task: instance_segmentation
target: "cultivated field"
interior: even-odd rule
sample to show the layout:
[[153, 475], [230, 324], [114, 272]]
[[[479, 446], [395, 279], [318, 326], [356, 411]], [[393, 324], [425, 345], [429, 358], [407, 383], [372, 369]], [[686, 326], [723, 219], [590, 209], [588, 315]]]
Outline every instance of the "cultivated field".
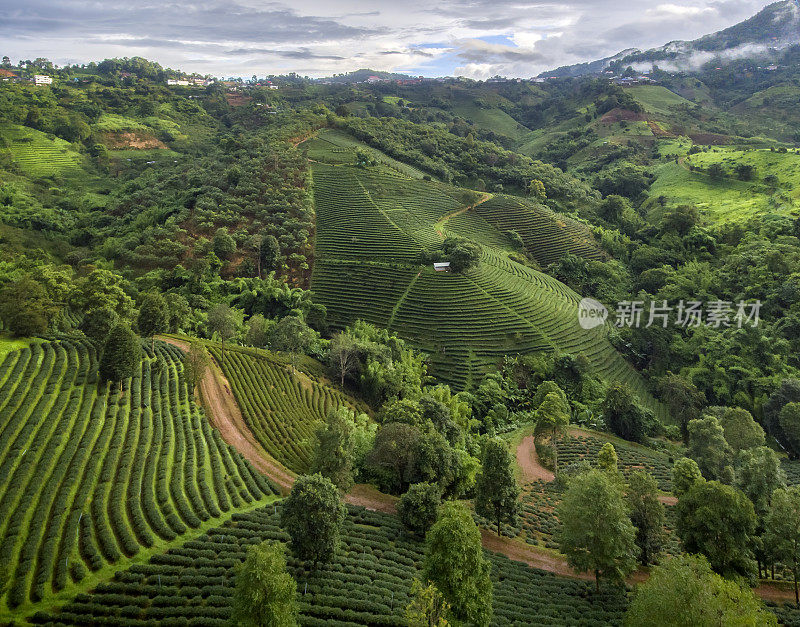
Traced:
[[66, 175], [80, 173], [85, 158], [71, 147], [70, 143], [33, 129], [3, 122], [0, 125], [0, 136], [2, 140], [0, 144], [0, 151], [8, 153], [13, 161], [25, 172], [34, 177]]

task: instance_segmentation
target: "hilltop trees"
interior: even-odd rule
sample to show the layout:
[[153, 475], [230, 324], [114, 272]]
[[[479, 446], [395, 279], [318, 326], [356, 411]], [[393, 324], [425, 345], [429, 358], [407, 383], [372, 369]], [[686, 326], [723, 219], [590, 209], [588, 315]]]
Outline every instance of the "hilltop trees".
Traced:
[[272, 337], [271, 344], [273, 348], [284, 351], [289, 353], [291, 357], [292, 369], [296, 368], [297, 356], [308, 348], [315, 338], [315, 333], [301, 318], [294, 316], [286, 316], [277, 323], [272, 332]]
[[413, 534], [423, 536], [436, 521], [438, 516], [438, 510], [441, 504], [441, 492], [438, 485], [425, 482], [413, 484], [401, 497], [397, 504], [398, 517], [405, 528]]
[[281, 512], [281, 525], [290, 536], [292, 552], [301, 560], [312, 562], [315, 569], [318, 564], [328, 562], [333, 558], [339, 543], [340, 529], [346, 514], [346, 509], [341, 499], [340, 493], [330, 480], [319, 474], [303, 476], [297, 479], [289, 495], [284, 502]]
[[723, 427], [714, 416], [706, 416], [702, 418], [690, 421], [688, 425], [688, 452], [691, 458], [696, 461], [704, 477], [711, 479], [721, 479], [724, 468], [732, 458], [732, 453], [725, 438]]
[[636, 529], [635, 541], [639, 551], [639, 562], [646, 566], [652, 562], [654, 557], [659, 553], [666, 540], [664, 528], [666, 520], [664, 507], [658, 498], [658, 485], [654, 478], [645, 471], [637, 470], [630, 474], [625, 497], [629, 508], [631, 521]]
[[222, 344], [222, 364], [224, 367], [225, 341], [230, 339], [236, 334], [236, 316], [233, 310], [226, 304], [220, 303], [215, 305], [209, 310], [207, 322], [210, 333], [215, 333], [219, 336]]
[[154, 338], [156, 334], [164, 332], [168, 330], [169, 322], [169, 311], [163, 297], [158, 292], [149, 292], [143, 299], [139, 309], [139, 313], [137, 321], [137, 326], [140, 334], [146, 338], [151, 338], [151, 345], [154, 350]]
[[475, 510], [478, 514], [496, 522], [497, 534], [501, 536], [501, 522], [514, 523], [518, 517], [520, 508], [518, 500], [520, 492], [512, 466], [512, 459], [506, 444], [496, 439], [492, 439], [485, 442], [482, 464], [482, 470], [478, 477], [476, 488]]
[[324, 423], [317, 427], [315, 434], [316, 441], [312, 467], [312, 472], [317, 472], [327, 478], [343, 492], [348, 491], [353, 484], [353, 459], [355, 443], [354, 428], [351, 411], [344, 407], [329, 410]]
[[235, 624], [247, 627], [295, 627], [298, 623], [299, 613], [296, 600], [296, 583], [286, 571], [286, 564], [284, 554], [285, 548], [283, 544], [266, 541], [259, 545], [250, 547], [244, 562], [237, 570], [232, 606], [232, 617]]
[[78, 328], [97, 346], [102, 348], [112, 328], [116, 326], [119, 320], [117, 314], [112, 310], [108, 308], [92, 309], [85, 314]]
[[58, 309], [57, 305], [53, 302], [42, 285], [30, 276], [24, 276], [14, 281], [10, 282], [0, 290], [0, 318], [16, 336], [30, 336], [42, 334], [46, 332]]
[[606, 473], [598, 470], [590, 470], [573, 478], [563, 499], [557, 509], [557, 517], [563, 523], [558, 538], [561, 552], [565, 554], [569, 565], [580, 572], [593, 572], [598, 590], [601, 576], [611, 580], [620, 581], [635, 568], [637, 551], [635, 541], [636, 533], [629, 517], [629, 512], [619, 483]]
[[433, 583], [450, 605], [453, 615], [462, 620], [471, 622], [481, 627], [488, 625], [492, 615], [492, 583], [490, 577], [491, 566], [483, 554], [480, 532], [467, 509], [458, 503], [448, 502], [442, 506], [439, 519], [426, 536], [426, 552], [424, 564], [424, 577]]

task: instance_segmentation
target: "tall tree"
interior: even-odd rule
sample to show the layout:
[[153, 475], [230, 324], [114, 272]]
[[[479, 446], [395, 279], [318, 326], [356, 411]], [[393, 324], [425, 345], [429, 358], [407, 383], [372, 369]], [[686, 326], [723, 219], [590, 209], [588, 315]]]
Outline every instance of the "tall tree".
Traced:
[[779, 416], [779, 423], [781, 430], [784, 435], [784, 440], [794, 457], [800, 456], [800, 402], [788, 402], [781, 410]]
[[185, 354], [182, 361], [184, 368], [184, 376], [190, 388], [190, 392], [194, 393], [210, 366], [210, 358], [204, 345], [198, 341], [193, 341], [189, 349]]
[[800, 568], [800, 486], [793, 486], [789, 488], [779, 488], [772, 494], [771, 503], [765, 525], [765, 545], [775, 560], [789, 567], [792, 571], [796, 604], [800, 604], [800, 593], [798, 589], [798, 572]]
[[441, 491], [438, 485], [434, 483], [420, 482], [411, 485], [407, 491], [401, 497], [397, 504], [397, 510], [398, 518], [406, 529], [413, 534], [424, 536], [430, 527], [436, 522], [441, 501]]
[[666, 540], [665, 531], [665, 512], [663, 504], [658, 500], [658, 484], [650, 474], [642, 470], [636, 470], [630, 475], [626, 492], [626, 498], [630, 511], [631, 521], [636, 529], [635, 541], [639, 549], [639, 561], [646, 566], [652, 562], [654, 557], [660, 552]]
[[478, 477], [476, 488], [475, 508], [477, 513], [496, 522], [497, 534], [501, 536], [501, 523], [505, 521], [509, 524], [514, 524], [518, 517], [520, 509], [519, 500], [520, 490], [515, 477], [512, 465], [512, 459], [506, 444], [496, 438], [486, 441], [482, 461], [482, 470]]
[[208, 313], [207, 325], [212, 334], [215, 333], [220, 337], [222, 345], [222, 364], [224, 367], [225, 347], [225, 342], [233, 337], [236, 332], [236, 317], [234, 311], [226, 304], [220, 303], [213, 306]]
[[339, 543], [340, 530], [346, 514], [346, 510], [338, 490], [330, 480], [319, 474], [303, 476], [297, 479], [289, 495], [284, 502], [281, 512], [281, 525], [290, 536], [292, 551], [300, 560], [312, 562], [315, 569], [318, 564], [332, 561]]
[[602, 470], [613, 475], [617, 475], [619, 471], [618, 466], [618, 457], [615, 448], [611, 442], [605, 442], [598, 454], [598, 467]]
[[558, 536], [561, 552], [565, 554], [569, 565], [580, 572], [594, 572], [598, 592], [600, 576], [619, 581], [636, 568], [636, 557], [635, 530], [631, 522], [620, 484], [603, 471], [590, 470], [573, 478], [567, 491], [557, 510], [557, 517], [563, 523]]
[[261, 544], [249, 548], [244, 562], [237, 570], [232, 606], [232, 617], [234, 624], [246, 627], [295, 627], [298, 623], [299, 613], [296, 598], [296, 583], [286, 569], [285, 548], [283, 544], [266, 541]]
[[118, 323], [119, 319], [116, 312], [108, 308], [92, 309], [85, 314], [79, 325], [79, 329], [97, 346], [102, 348], [110, 332]]
[[688, 552], [701, 553], [707, 557], [712, 568], [723, 576], [743, 575], [751, 577], [754, 573], [754, 564], [751, 548], [756, 522], [753, 505], [739, 489], [715, 481], [697, 483], [679, 499], [677, 507], [677, 532]]
[[164, 332], [168, 330], [169, 322], [169, 311], [163, 297], [158, 292], [150, 292], [144, 296], [139, 311], [137, 322], [138, 331], [144, 338], [151, 338], [151, 350], [154, 350], [154, 338], [156, 334]]
[[141, 346], [139, 337], [133, 332], [127, 324], [118, 324], [110, 332], [104, 345], [99, 365], [99, 372], [103, 380], [119, 382], [133, 375], [141, 357]]
[[327, 414], [324, 423], [317, 427], [315, 434], [315, 445], [312, 466], [312, 472], [318, 473], [327, 478], [343, 492], [347, 492], [353, 486], [353, 458], [355, 442], [354, 434], [355, 428], [350, 410], [345, 407], [330, 409]]
[[700, 468], [694, 460], [686, 457], [677, 460], [673, 466], [672, 472], [673, 492], [676, 496], [680, 497], [689, 491], [698, 482], [704, 481]]
[[334, 374], [340, 378], [340, 385], [343, 389], [346, 377], [356, 372], [360, 364], [359, 353], [358, 346], [354, 338], [345, 332], [340, 332], [333, 337], [330, 343], [328, 354], [328, 362]]
[[536, 435], [546, 434], [550, 436], [551, 444], [553, 451], [553, 459], [554, 473], [558, 475], [558, 440], [568, 430], [570, 414], [568, 406], [564, 399], [555, 392], [549, 392], [535, 411], [536, 426], [535, 431]]
[[755, 421], [749, 411], [741, 408], [727, 408], [721, 415], [719, 419], [720, 423], [723, 428], [725, 440], [734, 452], [763, 446], [765, 442], [765, 436], [763, 428]]
[[31, 336], [45, 333], [54, 317], [60, 307], [52, 301], [42, 285], [29, 276], [25, 276], [6, 285], [0, 292], [0, 318], [8, 328], [17, 336]]
[[652, 413], [640, 406], [629, 387], [623, 384], [614, 384], [608, 388], [603, 405], [603, 416], [610, 430], [616, 435], [625, 439], [639, 442], [643, 441], [649, 430], [652, 419]]
[[280, 320], [273, 330], [271, 344], [273, 348], [290, 353], [293, 371], [296, 369], [296, 362], [298, 354], [304, 351], [310, 346], [314, 339], [314, 332], [301, 318], [294, 316], [287, 316]]
[[741, 587], [738, 583], [724, 579], [712, 571], [707, 560], [702, 556], [683, 555], [670, 558], [663, 564], [655, 567], [647, 581], [638, 585], [625, 618], [625, 625], [629, 627], [725, 627], [776, 626], [777, 622], [775, 615], [766, 610], [752, 590]]
[[411, 600], [406, 608], [405, 618], [409, 627], [449, 627], [450, 623], [446, 618], [450, 610], [450, 606], [433, 584], [424, 585], [417, 578], [412, 581]]
[[702, 418], [690, 421], [688, 427], [688, 455], [696, 461], [704, 477], [711, 479], [718, 479], [722, 476], [723, 468], [732, 459], [732, 452], [724, 437], [724, 430], [716, 417], [706, 416]]
[[660, 380], [658, 389], [662, 399], [667, 405], [671, 414], [677, 421], [680, 427], [684, 442], [688, 436], [688, 425], [689, 421], [700, 417], [702, 408], [706, 403], [705, 395], [692, 383], [683, 377], [670, 372]]
[[492, 616], [492, 583], [490, 577], [491, 566], [483, 554], [480, 532], [468, 510], [460, 503], [448, 502], [442, 506], [439, 519], [427, 534], [424, 573], [426, 580], [432, 582], [451, 606], [451, 611], [455, 617], [482, 627], [489, 624]]

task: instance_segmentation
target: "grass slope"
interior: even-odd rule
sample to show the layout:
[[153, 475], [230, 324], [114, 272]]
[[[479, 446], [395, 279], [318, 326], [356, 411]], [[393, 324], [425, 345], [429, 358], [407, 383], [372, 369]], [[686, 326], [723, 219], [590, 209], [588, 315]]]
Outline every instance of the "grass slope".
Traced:
[[[235, 515], [232, 521], [145, 564], [133, 566], [90, 594], [79, 595], [60, 612], [36, 614], [35, 624], [60, 625], [64, 624], [138, 626], [148, 621], [164, 625], [197, 624], [211, 627], [228, 625], [236, 567], [245, 558], [247, 547], [267, 540], [288, 542], [288, 536], [278, 525], [280, 507], [270, 506], [250, 513]], [[407, 626], [404, 614], [414, 577], [420, 578], [425, 544], [404, 535], [396, 517], [351, 507], [343, 528], [342, 544], [334, 561], [313, 571], [289, 556], [288, 569], [297, 582], [301, 625], [318, 627]], [[626, 596], [618, 592], [594, 594], [591, 583], [557, 577], [496, 554], [486, 553], [492, 564], [494, 625], [620, 625], [627, 602]]]
[[5, 152], [20, 169], [22, 173], [35, 178], [49, 176], [60, 176], [80, 173], [84, 163], [84, 157], [73, 149], [72, 145], [68, 142], [33, 129], [4, 122], [0, 122], [0, 152]]
[[213, 430], [192, 401], [182, 375], [181, 352], [162, 343], [140, 363], [136, 373], [121, 390], [117, 386], [98, 382], [95, 350], [83, 340], [68, 340], [34, 345], [8, 354], [0, 365], [0, 561], [9, 580], [0, 613], [15, 609], [14, 616], [30, 611], [56, 593], [85, 588], [114, 568], [134, 561], [141, 551], [162, 550], [211, 521], [220, 522], [228, 512], [245, 509], [275, 492], [270, 483], [260, 475]]

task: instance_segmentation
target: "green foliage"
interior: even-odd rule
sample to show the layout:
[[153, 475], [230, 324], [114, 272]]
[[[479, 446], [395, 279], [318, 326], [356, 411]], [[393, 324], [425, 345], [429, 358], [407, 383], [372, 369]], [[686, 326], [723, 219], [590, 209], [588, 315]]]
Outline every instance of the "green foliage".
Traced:
[[42, 285], [29, 276], [25, 276], [4, 286], [0, 292], [0, 318], [7, 327], [18, 337], [40, 335], [46, 332], [59, 307], [50, 298]]
[[658, 484], [648, 472], [636, 470], [629, 476], [625, 497], [631, 512], [631, 521], [636, 529], [636, 544], [639, 550], [639, 562], [646, 566], [653, 562], [660, 552], [666, 541], [665, 527], [666, 521], [664, 506], [658, 499]]
[[[536, 435], [546, 434], [550, 436], [550, 440], [554, 455], [553, 459], [555, 472], [558, 473], [558, 440], [566, 432], [569, 425], [570, 413], [565, 399], [556, 392], [548, 392], [535, 411], [536, 424], [535, 431]], [[549, 382], [544, 382], [537, 391], [537, 396], [540, 389]]]
[[774, 491], [771, 496], [771, 503], [765, 524], [766, 531], [764, 541], [768, 554], [775, 560], [787, 565], [791, 569], [793, 577], [796, 604], [800, 603], [800, 592], [798, 588], [798, 572], [800, 568], [800, 487], [794, 486], [787, 488], [780, 488]]
[[139, 337], [134, 333], [128, 325], [121, 323], [112, 328], [103, 346], [99, 367], [100, 376], [106, 381], [119, 382], [132, 376], [141, 358], [141, 345]]
[[725, 440], [734, 452], [763, 446], [765, 442], [765, 435], [763, 429], [753, 418], [747, 410], [739, 408], [727, 408], [718, 419], [724, 430]]
[[618, 457], [615, 448], [611, 442], [606, 442], [602, 447], [598, 455], [598, 467], [605, 472], [615, 475], [618, 471]]
[[286, 316], [278, 322], [272, 330], [270, 343], [273, 349], [287, 352], [291, 355], [292, 367], [295, 369], [298, 355], [308, 349], [317, 336], [313, 330], [300, 318], [295, 316]]
[[198, 341], [193, 341], [190, 346], [189, 350], [185, 353], [183, 360], [184, 376], [191, 392], [194, 393], [206, 374], [211, 365], [211, 359], [204, 345]]
[[672, 471], [672, 475], [673, 491], [676, 496], [681, 497], [692, 489], [696, 483], [704, 481], [701, 471], [696, 461], [690, 458], [684, 457], [677, 460], [674, 465]]
[[320, 564], [330, 562], [335, 556], [339, 542], [340, 530], [346, 514], [346, 510], [339, 492], [330, 480], [319, 474], [301, 476], [295, 483], [281, 510], [281, 524], [290, 536], [292, 553], [299, 559], [308, 562], [312, 562], [315, 568]]
[[352, 412], [346, 408], [341, 407], [329, 411], [323, 424], [318, 427], [315, 433], [315, 444], [314, 455], [311, 472], [320, 474], [328, 479], [343, 492], [347, 492], [353, 485], [353, 471], [355, 442]]
[[771, 496], [776, 489], [785, 487], [785, 474], [781, 467], [780, 460], [776, 452], [767, 447], [762, 446], [740, 452], [737, 459], [736, 476], [735, 484], [750, 500], [753, 504], [759, 523], [763, 523], [769, 506]]
[[697, 462], [703, 476], [709, 479], [719, 479], [722, 475], [724, 467], [729, 465], [732, 458], [732, 452], [726, 441], [723, 427], [715, 416], [707, 416], [700, 419], [691, 420], [688, 424], [688, 455]]
[[435, 585], [451, 608], [453, 615], [457, 618], [481, 626], [489, 625], [492, 615], [492, 583], [490, 577], [491, 565], [483, 556], [480, 532], [468, 511], [458, 503], [448, 502], [443, 505], [438, 520], [427, 534], [424, 573], [426, 579]]
[[781, 410], [779, 416], [779, 424], [782, 431], [788, 444], [795, 455], [800, 455], [800, 403], [796, 402], [789, 402]]
[[221, 362], [224, 367], [225, 353], [225, 344], [226, 340], [230, 340], [236, 333], [237, 319], [235, 312], [226, 304], [220, 303], [215, 305], [208, 311], [207, 324], [210, 333], [219, 336], [222, 344], [222, 349]]
[[433, 584], [424, 585], [416, 578], [411, 588], [412, 599], [406, 609], [405, 617], [409, 627], [446, 627], [450, 626], [447, 617], [451, 606], [446, 602]]
[[251, 547], [244, 562], [237, 571], [235, 591], [233, 597], [232, 620], [238, 625], [249, 627], [295, 627], [298, 623], [298, 610], [296, 598], [296, 583], [290, 574], [286, 572], [285, 547], [280, 543], [265, 542], [259, 545]]
[[139, 308], [139, 314], [137, 320], [137, 327], [140, 334], [144, 337], [154, 338], [155, 334], [167, 332], [169, 324], [169, 310], [163, 297], [158, 292], [152, 292], [145, 295]]
[[436, 521], [438, 516], [438, 511], [441, 504], [441, 491], [438, 485], [424, 482], [420, 482], [411, 485], [397, 503], [397, 515], [406, 530], [423, 538], [427, 532]]
[[637, 549], [635, 543], [636, 531], [631, 522], [628, 509], [620, 485], [605, 472], [590, 470], [573, 478], [565, 495], [557, 510], [557, 517], [563, 523], [558, 535], [560, 549], [566, 556], [570, 566], [580, 572], [593, 572], [598, 590], [600, 577], [615, 581], [621, 580], [635, 569]]
[[663, 564], [655, 567], [647, 581], [638, 585], [625, 619], [625, 625], [640, 627], [713, 627], [719, 625], [746, 627], [777, 625], [776, 616], [767, 610], [754, 593], [735, 582], [726, 580], [711, 570], [707, 560], [700, 556], [671, 557]]
[[496, 439], [491, 439], [486, 441], [483, 448], [482, 469], [478, 477], [476, 488], [475, 507], [476, 513], [496, 522], [498, 536], [501, 532], [500, 528], [502, 521], [515, 526], [520, 511], [519, 502], [520, 489], [517, 483], [512, 465], [512, 459], [507, 446], [503, 441]]
[[677, 532], [686, 551], [705, 555], [716, 572], [727, 577], [739, 576], [750, 577], [754, 574], [754, 564], [750, 547], [754, 536], [756, 518], [753, 505], [742, 492], [735, 488], [715, 481], [698, 482], [687, 492], [680, 497], [677, 507]]
[[603, 405], [603, 417], [610, 430], [615, 434], [625, 439], [640, 442], [653, 430], [653, 415], [639, 404], [628, 387], [623, 384], [613, 384], [608, 388]]
[[97, 346], [101, 348], [104, 344], [111, 330], [118, 324], [119, 319], [116, 313], [112, 310], [108, 308], [92, 309], [85, 313], [78, 328]]

